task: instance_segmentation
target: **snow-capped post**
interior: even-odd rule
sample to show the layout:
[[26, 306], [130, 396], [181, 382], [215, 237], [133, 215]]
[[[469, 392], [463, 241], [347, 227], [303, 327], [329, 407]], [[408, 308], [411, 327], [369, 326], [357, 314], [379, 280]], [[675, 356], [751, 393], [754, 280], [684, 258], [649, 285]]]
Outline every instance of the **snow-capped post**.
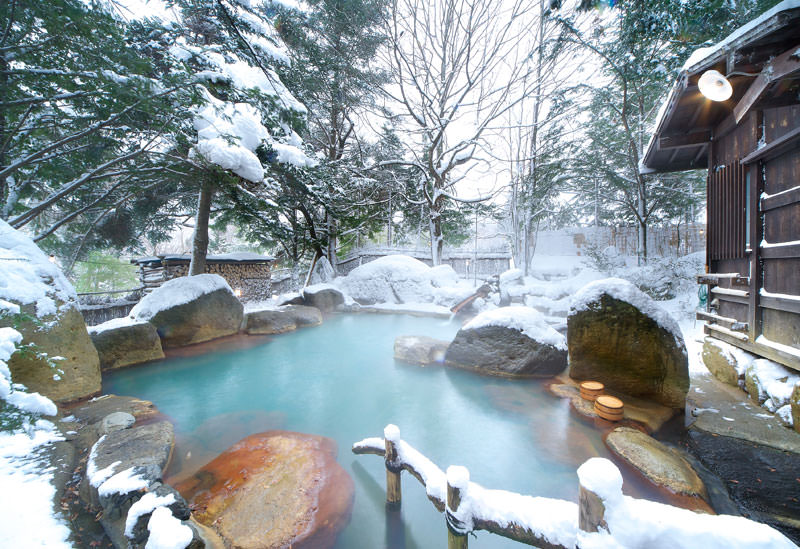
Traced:
[[598, 532], [600, 527], [608, 528], [605, 519], [605, 505], [604, 500], [613, 499], [612, 496], [622, 495], [622, 478], [618, 468], [609, 460], [601, 458], [591, 458], [577, 469], [579, 480], [579, 517], [578, 526], [580, 531], [592, 533]]
[[389, 424], [384, 429], [385, 453], [386, 481], [386, 501], [387, 507], [394, 508], [399, 508], [401, 504], [401, 478], [402, 464], [398, 458], [397, 443], [401, 441], [399, 428], [395, 425]]
[[467, 549], [468, 545], [468, 535], [469, 531], [466, 527], [465, 523], [459, 517], [459, 510], [462, 500], [462, 491], [467, 489], [469, 482], [469, 472], [465, 467], [459, 466], [449, 466], [446, 472], [447, 484], [447, 506], [445, 512], [446, 521], [448, 530], [448, 549]]

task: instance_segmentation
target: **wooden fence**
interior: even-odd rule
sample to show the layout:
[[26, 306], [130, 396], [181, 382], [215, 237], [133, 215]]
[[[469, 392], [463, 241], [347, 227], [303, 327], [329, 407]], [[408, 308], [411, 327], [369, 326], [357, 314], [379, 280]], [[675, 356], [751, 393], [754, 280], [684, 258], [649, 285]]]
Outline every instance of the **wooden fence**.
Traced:
[[[613, 463], [603, 458], [591, 458], [578, 469], [579, 489], [579, 503], [550, 498], [527, 496], [501, 490], [491, 490], [471, 482], [466, 467], [450, 466], [445, 472], [400, 437], [400, 431], [395, 425], [386, 425], [383, 438], [368, 438], [354, 444], [351, 451], [355, 454], [383, 455], [386, 469], [386, 506], [397, 508], [401, 503], [401, 473], [406, 470], [425, 487], [428, 498], [439, 512], [444, 512], [449, 549], [467, 549], [469, 533], [482, 530], [526, 544], [546, 549], [574, 549], [583, 545], [594, 547], [647, 547], [651, 549], [709, 546], [704, 541], [713, 541], [712, 547], [797, 548], [790, 540], [773, 528], [742, 517], [703, 514], [658, 503], [623, 496], [621, 472]], [[617, 531], [622, 539], [614, 538]]]

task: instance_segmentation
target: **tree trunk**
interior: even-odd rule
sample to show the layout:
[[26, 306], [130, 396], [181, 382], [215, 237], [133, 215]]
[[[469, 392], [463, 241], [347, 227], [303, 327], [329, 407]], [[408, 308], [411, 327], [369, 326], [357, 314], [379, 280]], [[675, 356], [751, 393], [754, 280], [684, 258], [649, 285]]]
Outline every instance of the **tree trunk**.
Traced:
[[198, 199], [198, 209], [196, 219], [192, 251], [192, 255], [189, 270], [189, 276], [201, 274], [205, 273], [207, 250], [208, 252], [209, 236], [208, 230], [210, 213], [214, 189], [211, 183], [206, 182], [202, 184]]

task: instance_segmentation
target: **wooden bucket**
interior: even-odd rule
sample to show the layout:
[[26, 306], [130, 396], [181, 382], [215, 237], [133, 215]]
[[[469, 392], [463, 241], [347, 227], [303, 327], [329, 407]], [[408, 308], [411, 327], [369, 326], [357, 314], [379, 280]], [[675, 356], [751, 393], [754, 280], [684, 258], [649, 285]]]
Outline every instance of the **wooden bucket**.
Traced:
[[609, 421], [618, 421], [623, 418], [624, 406], [622, 401], [612, 396], [606, 395], [601, 395], [596, 398], [594, 402], [594, 410], [600, 417]]
[[602, 394], [604, 390], [604, 386], [602, 383], [595, 381], [586, 381], [580, 384], [580, 394], [583, 399], [591, 401], [595, 401], [596, 398]]

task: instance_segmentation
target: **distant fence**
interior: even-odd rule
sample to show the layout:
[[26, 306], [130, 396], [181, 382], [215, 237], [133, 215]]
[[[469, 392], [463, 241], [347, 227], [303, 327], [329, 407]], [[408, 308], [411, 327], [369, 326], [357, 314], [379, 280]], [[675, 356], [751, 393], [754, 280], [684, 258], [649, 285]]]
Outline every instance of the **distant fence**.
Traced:
[[[480, 250], [476, 252], [464, 250], [445, 250], [442, 259], [442, 264], [450, 265], [460, 276], [465, 277], [477, 276], [484, 277], [502, 273], [510, 268], [512, 254], [508, 251], [492, 251]], [[346, 275], [354, 269], [359, 266], [384, 256], [398, 254], [411, 256], [427, 264], [432, 265], [430, 250], [414, 249], [394, 247], [368, 247], [358, 249], [337, 261], [336, 270], [339, 275]]]
[[425, 487], [427, 496], [439, 512], [444, 512], [447, 529], [448, 549], [467, 549], [469, 533], [482, 530], [526, 544], [546, 549], [571, 549], [583, 547], [617, 547], [688, 548], [700, 546], [712, 540], [716, 546], [791, 548], [795, 545], [774, 528], [740, 517], [702, 514], [660, 503], [623, 496], [621, 472], [611, 461], [603, 458], [591, 458], [578, 469], [579, 503], [556, 499], [521, 495], [509, 491], [487, 489], [469, 480], [469, 472], [465, 467], [451, 466], [445, 472], [401, 438], [399, 428], [388, 424], [384, 430], [384, 438], [369, 438], [353, 444], [352, 453], [384, 456], [386, 470], [386, 502], [388, 508], [398, 508], [401, 503], [401, 474], [404, 470], [410, 473]]
[[[143, 288], [98, 292], [78, 293], [79, 309], [87, 326], [94, 326], [113, 319], [127, 316], [143, 295]], [[115, 299], [110, 297], [117, 294], [126, 294], [122, 297]]]
[[[636, 226], [601, 227], [581, 227], [567, 228], [551, 231], [541, 231], [537, 233], [535, 252], [538, 255], [586, 255], [587, 247], [593, 246], [602, 249], [613, 245], [621, 255], [635, 256], [637, 252], [638, 234]], [[675, 257], [705, 250], [705, 224], [648, 226], [648, 255], [656, 257]]]

